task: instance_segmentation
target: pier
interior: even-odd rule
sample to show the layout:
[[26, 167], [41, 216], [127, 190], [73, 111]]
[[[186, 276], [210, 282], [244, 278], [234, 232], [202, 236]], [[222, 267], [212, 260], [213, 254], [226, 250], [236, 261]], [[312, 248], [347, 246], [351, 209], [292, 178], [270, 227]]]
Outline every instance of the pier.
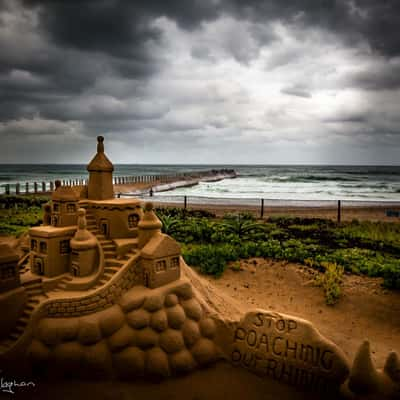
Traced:
[[[197, 184], [200, 180], [215, 181], [228, 178], [233, 178], [237, 176], [236, 172], [232, 169], [213, 169], [202, 171], [193, 171], [181, 173], [169, 174], [158, 174], [127, 176], [117, 176], [113, 177], [114, 192], [118, 195], [126, 193], [139, 192], [143, 191], [152, 187], [158, 187], [157, 191], [166, 190], [170, 190], [174, 188], [174, 183], [179, 182], [179, 186], [191, 186]], [[1, 185], [0, 195], [29, 195], [36, 194], [45, 195], [54, 191], [55, 185], [53, 181], [47, 182], [20, 182]], [[82, 178], [78, 179], [60, 179], [63, 186], [74, 187], [78, 190], [81, 189], [88, 184], [88, 178]]]

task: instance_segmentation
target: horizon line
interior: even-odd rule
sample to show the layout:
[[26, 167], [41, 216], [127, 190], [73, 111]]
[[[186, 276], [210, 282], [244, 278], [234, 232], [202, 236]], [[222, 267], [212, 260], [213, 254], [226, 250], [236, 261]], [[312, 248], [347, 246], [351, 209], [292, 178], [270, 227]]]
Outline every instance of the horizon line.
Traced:
[[[355, 167], [400, 167], [400, 163], [398, 164], [380, 164], [376, 163], [372, 164], [365, 164], [325, 163], [309, 163], [311, 164], [303, 163], [270, 163], [266, 164], [260, 163], [113, 163], [113, 165], [140, 166], [239, 166], [267, 166], [265, 167], [274, 166], [332, 166]], [[82, 163], [38, 163], [34, 162], [32, 163], [22, 162], [20, 163], [0, 163], [0, 166], [19, 165], [75, 165], [86, 166], [88, 162]]]

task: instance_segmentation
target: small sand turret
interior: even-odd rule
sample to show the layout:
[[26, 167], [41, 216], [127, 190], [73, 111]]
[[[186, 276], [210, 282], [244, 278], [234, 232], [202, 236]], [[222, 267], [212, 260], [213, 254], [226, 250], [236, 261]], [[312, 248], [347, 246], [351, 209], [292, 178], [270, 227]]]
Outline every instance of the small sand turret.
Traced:
[[151, 202], [147, 202], [145, 205], [143, 218], [139, 221], [138, 225], [139, 231], [138, 240], [138, 244], [139, 248], [143, 248], [154, 235], [161, 232], [162, 223], [161, 222], [156, 215], [153, 210], [153, 205]]
[[144, 286], [154, 288], [162, 286], [179, 279], [180, 275], [180, 245], [172, 238], [165, 234], [161, 233], [162, 224], [153, 210], [153, 204], [149, 202], [145, 204], [145, 211], [143, 217], [138, 224], [139, 230], [138, 245], [141, 250], [140, 256], [141, 258], [140, 264], [143, 271], [144, 282]]
[[61, 182], [57, 180], [55, 183], [56, 188], [51, 197], [52, 201], [51, 225], [57, 227], [64, 227], [69, 226], [76, 225], [77, 219], [77, 213], [79, 197], [79, 194], [75, 192], [72, 187], [65, 186], [61, 186]]
[[97, 251], [97, 241], [94, 235], [85, 228], [87, 227], [86, 220], [86, 210], [81, 208], [78, 212], [78, 229], [70, 242], [72, 252], [71, 273], [74, 276], [85, 276], [90, 275], [95, 267], [98, 260]]
[[88, 164], [87, 169], [89, 172], [89, 179], [87, 195], [89, 200], [105, 200], [114, 198], [112, 175], [114, 169], [113, 165], [104, 152], [104, 137], [98, 135], [97, 153], [90, 163]]

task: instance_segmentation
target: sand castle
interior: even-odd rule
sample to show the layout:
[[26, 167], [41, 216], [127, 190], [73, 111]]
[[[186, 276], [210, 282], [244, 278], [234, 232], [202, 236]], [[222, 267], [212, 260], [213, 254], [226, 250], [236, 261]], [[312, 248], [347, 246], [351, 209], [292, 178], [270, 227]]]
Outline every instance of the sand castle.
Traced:
[[369, 343], [362, 344], [352, 368], [342, 350], [320, 334], [310, 322], [284, 314], [262, 310], [251, 311], [233, 321], [225, 318], [210, 298], [204, 297], [200, 283], [196, 287], [193, 273], [185, 264], [176, 241], [161, 231], [162, 225], [149, 202], [143, 206], [139, 200], [114, 198], [112, 181], [113, 165], [104, 152], [104, 138], [98, 136], [97, 153], [88, 165], [89, 183], [80, 194], [57, 182], [49, 204], [44, 206], [43, 225], [29, 230], [30, 251], [28, 268], [23, 268], [18, 256], [7, 246], [0, 247], [0, 305], [2, 312], [0, 328], [0, 367], [7, 366], [8, 370], [41, 377], [65, 377], [123, 379], [170, 378], [224, 360], [266, 379], [274, 379], [301, 389], [326, 396], [354, 398], [396, 398], [400, 393], [400, 364], [396, 353], [391, 353], [383, 371], [376, 371], [370, 359]]

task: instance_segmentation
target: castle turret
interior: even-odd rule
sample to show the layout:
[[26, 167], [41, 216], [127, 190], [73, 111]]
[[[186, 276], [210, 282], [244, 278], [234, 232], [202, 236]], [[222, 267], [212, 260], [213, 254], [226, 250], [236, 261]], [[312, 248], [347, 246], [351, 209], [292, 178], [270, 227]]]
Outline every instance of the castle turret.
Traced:
[[105, 200], [114, 198], [112, 175], [114, 169], [113, 165], [104, 152], [104, 137], [98, 135], [97, 153], [87, 167], [89, 174], [88, 192], [87, 194], [89, 200]]
[[180, 255], [181, 253], [179, 244], [171, 237], [161, 232], [162, 223], [154, 212], [152, 202], [145, 203], [145, 210], [143, 218], [139, 221], [138, 228], [139, 226], [138, 246], [140, 249], [140, 265], [143, 272], [143, 283], [145, 287], [155, 288], [169, 283], [180, 278]]
[[[78, 207], [79, 195], [72, 187], [62, 186], [60, 181], [58, 180], [55, 182], [56, 188], [51, 197], [52, 201], [51, 225], [58, 227], [64, 227], [69, 226], [76, 225], [77, 221], [77, 211]], [[48, 224], [49, 215], [45, 213], [44, 221], [44, 225]]]
[[97, 260], [97, 241], [94, 235], [86, 229], [86, 210], [81, 208], [78, 212], [78, 229], [70, 242], [72, 253], [71, 273], [75, 276], [86, 276], [91, 274], [95, 267]]
[[162, 223], [161, 222], [156, 215], [153, 210], [153, 205], [151, 202], [147, 202], [145, 205], [144, 215], [138, 224], [139, 231], [138, 238], [138, 244], [139, 248], [143, 248], [152, 237], [157, 234], [161, 232]]

